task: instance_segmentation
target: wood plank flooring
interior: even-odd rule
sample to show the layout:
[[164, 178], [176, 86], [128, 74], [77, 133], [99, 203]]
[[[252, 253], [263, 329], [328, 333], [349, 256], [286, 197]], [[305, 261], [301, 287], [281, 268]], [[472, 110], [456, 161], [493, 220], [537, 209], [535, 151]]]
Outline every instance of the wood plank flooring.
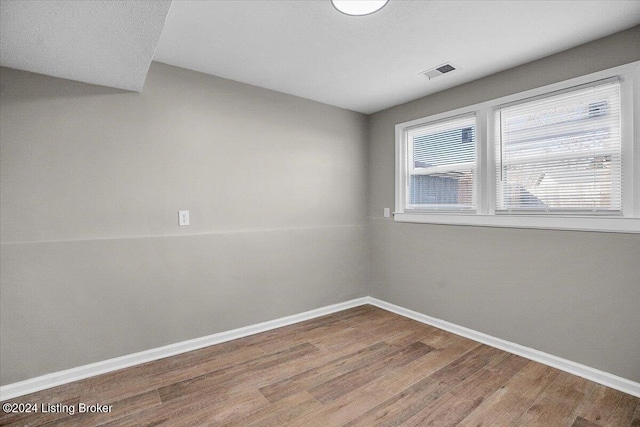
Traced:
[[[245, 338], [106, 374], [14, 399], [10, 402], [69, 405], [76, 413], [0, 414], [0, 426], [346, 426], [497, 426], [640, 427], [640, 399], [520, 357], [440, 330], [371, 306], [356, 308]], [[110, 413], [78, 413], [79, 403], [111, 405]]]

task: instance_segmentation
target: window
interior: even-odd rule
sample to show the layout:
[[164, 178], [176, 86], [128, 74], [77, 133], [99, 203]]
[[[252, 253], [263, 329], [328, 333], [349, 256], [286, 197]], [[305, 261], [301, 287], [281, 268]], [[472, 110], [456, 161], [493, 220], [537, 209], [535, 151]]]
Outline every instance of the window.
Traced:
[[640, 137], [638, 131], [640, 127], [640, 61], [625, 66], [514, 95], [396, 125], [396, 206], [394, 217], [395, 221], [488, 226], [584, 230], [640, 233]]
[[566, 213], [579, 212], [585, 214], [602, 212], [619, 214], [621, 210], [621, 139], [620, 104], [620, 83], [616, 80], [569, 91], [564, 93], [499, 108], [495, 117], [497, 165], [496, 182], [496, 213], [527, 211], [533, 213]]
[[475, 115], [460, 117], [416, 127], [407, 131], [408, 166], [407, 193], [406, 197], [408, 209], [450, 210], [475, 210], [474, 189], [475, 161]]

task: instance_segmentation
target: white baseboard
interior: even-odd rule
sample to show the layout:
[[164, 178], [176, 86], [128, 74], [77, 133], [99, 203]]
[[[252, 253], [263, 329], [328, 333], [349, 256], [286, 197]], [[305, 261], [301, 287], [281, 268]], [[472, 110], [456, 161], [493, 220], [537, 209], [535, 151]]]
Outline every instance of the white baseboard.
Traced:
[[586, 379], [640, 398], [640, 383], [629, 380], [582, 364], [498, 338], [461, 326], [417, 312], [371, 297], [367, 297], [367, 303], [400, 315], [470, 339], [526, 358]]
[[0, 402], [75, 381], [175, 355], [282, 327], [362, 305], [369, 304], [400, 315], [526, 358], [547, 365], [640, 398], [640, 384], [578, 363], [498, 338], [464, 327], [392, 304], [372, 297], [363, 297], [298, 314], [186, 341], [115, 358], [49, 374], [0, 387]]
[[127, 355], [41, 376], [0, 387], [0, 401], [3, 401], [57, 386], [133, 366], [168, 357], [263, 332], [286, 326], [369, 303], [367, 297], [363, 297], [285, 317], [215, 334]]

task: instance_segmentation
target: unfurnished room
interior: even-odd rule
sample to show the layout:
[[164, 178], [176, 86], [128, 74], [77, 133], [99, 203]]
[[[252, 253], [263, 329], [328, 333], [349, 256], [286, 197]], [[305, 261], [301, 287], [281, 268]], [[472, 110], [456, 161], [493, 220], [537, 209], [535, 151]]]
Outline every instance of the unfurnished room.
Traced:
[[631, 0], [0, 0], [0, 426], [449, 426], [640, 427], [640, 1]]

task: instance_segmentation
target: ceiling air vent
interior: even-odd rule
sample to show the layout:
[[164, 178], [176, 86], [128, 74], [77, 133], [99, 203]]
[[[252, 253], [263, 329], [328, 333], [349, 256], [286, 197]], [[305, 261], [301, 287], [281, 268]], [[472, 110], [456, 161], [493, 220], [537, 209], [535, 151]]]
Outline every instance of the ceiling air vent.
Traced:
[[452, 71], [456, 69], [452, 65], [447, 63], [448, 64], [443, 64], [435, 68], [421, 72], [420, 74], [422, 74], [431, 80], [432, 79], [441, 75]]

